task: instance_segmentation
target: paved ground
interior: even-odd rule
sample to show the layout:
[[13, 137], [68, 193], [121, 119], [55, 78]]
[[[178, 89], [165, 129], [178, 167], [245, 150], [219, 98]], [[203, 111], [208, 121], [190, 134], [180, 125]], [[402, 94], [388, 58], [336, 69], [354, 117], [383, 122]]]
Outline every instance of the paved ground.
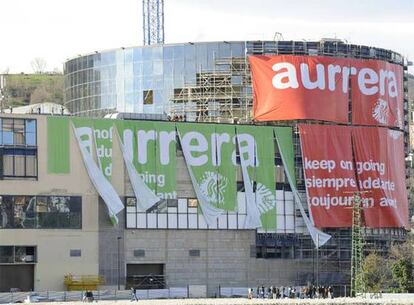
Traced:
[[[137, 302], [123, 301], [97, 301], [101, 305], [131, 305], [134, 303], [141, 305], [262, 305], [281, 304], [316, 305], [321, 304], [326, 305], [333, 304], [340, 305], [338, 304], [353, 305], [363, 304], [382, 305], [391, 305], [414, 304], [414, 299], [375, 299], [349, 298], [337, 298], [332, 300], [328, 299], [317, 299], [311, 300], [307, 299], [303, 300], [293, 299], [273, 300], [253, 299], [254, 300], [231, 298], [227, 298], [225, 299], [182, 299], [160, 300], [141, 300]], [[53, 305], [51, 304], [80, 305], [85, 305], [85, 303], [79, 302], [56, 302], [52, 303], [37, 303], [35, 304]], [[96, 303], [94, 301], [91, 305]]]

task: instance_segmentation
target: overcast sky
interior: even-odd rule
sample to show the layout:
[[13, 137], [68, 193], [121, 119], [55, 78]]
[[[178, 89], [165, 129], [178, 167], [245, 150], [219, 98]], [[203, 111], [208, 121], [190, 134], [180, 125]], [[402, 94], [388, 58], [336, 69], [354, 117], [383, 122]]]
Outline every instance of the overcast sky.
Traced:
[[[322, 37], [343, 39], [351, 43], [370, 45], [394, 50], [414, 61], [414, 0], [321, 0], [317, 1], [307, 0], [298, 1], [290, 0], [165, 0], [165, 31], [166, 43], [226, 40], [273, 40], [275, 32], [281, 32], [285, 40], [318, 40]], [[33, 73], [30, 62], [37, 57], [44, 58], [48, 62], [47, 70], [61, 70], [66, 59], [90, 52], [142, 44], [142, 0], [0, 0], [0, 74], [7, 69], [12, 73], [24, 72]], [[409, 71], [414, 72], [412, 66]]]

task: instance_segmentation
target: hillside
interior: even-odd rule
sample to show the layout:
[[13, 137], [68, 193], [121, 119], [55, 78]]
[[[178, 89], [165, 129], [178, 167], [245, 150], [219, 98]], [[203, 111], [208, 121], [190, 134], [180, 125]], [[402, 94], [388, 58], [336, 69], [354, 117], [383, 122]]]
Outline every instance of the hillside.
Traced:
[[51, 102], [61, 104], [63, 104], [64, 94], [64, 78], [63, 74], [9, 74], [4, 76], [5, 84], [4, 93], [5, 99], [4, 108], [15, 107], [31, 104], [46, 102]]

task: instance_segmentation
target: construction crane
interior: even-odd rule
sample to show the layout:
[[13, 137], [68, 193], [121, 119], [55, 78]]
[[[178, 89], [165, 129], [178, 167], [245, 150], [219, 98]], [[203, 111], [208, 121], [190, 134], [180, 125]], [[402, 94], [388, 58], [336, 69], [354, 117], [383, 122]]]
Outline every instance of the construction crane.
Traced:
[[142, 0], [143, 22], [143, 31], [144, 45], [160, 44], [164, 44], [164, 0]]

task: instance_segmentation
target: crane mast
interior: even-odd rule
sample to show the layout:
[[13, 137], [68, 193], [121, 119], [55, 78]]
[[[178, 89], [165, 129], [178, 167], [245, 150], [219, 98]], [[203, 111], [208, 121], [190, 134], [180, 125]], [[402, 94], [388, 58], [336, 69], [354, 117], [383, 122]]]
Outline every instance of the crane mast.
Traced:
[[144, 40], [143, 45], [164, 44], [164, 0], [142, 0], [143, 22], [143, 36]]

